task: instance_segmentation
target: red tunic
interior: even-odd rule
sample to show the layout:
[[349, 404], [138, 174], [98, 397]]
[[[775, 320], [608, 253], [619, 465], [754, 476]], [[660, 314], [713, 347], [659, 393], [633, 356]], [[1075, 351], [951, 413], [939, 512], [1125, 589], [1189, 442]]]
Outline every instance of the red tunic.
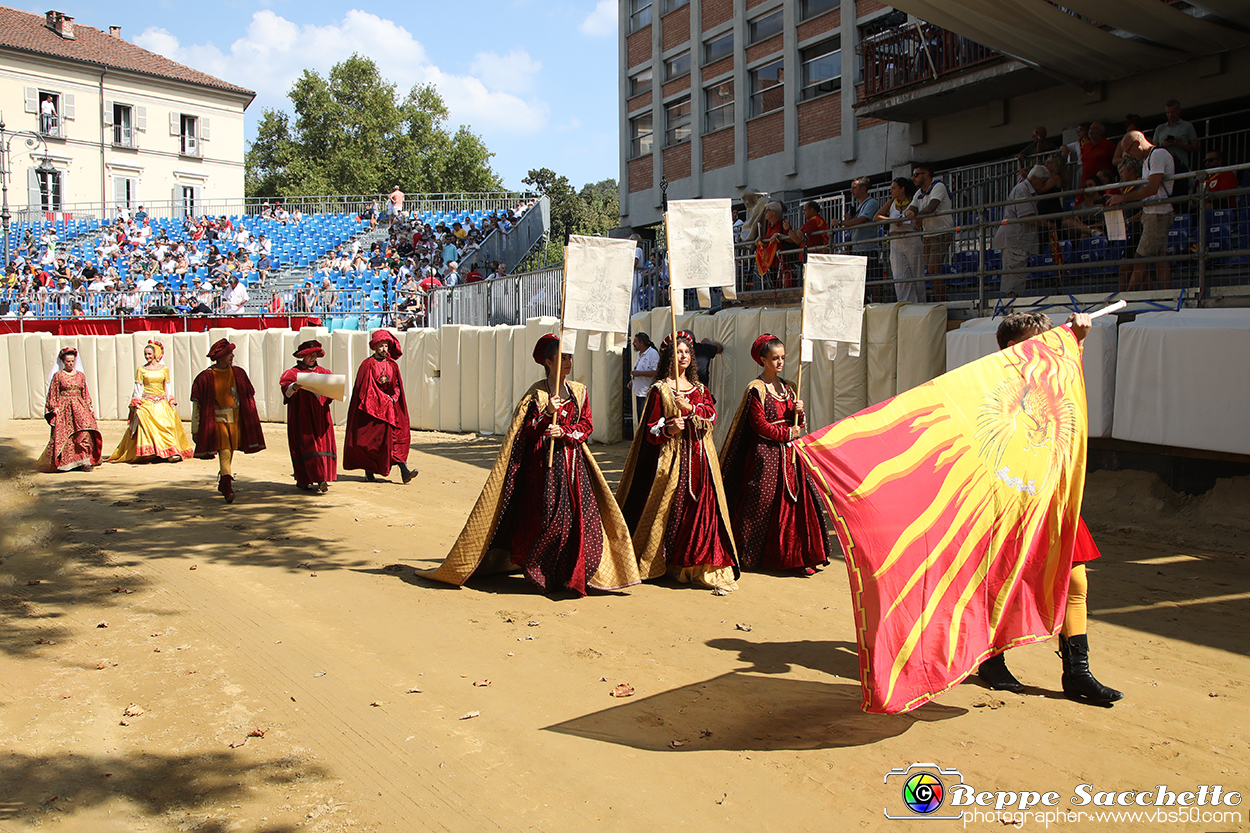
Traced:
[[[674, 499], [677, 503], [670, 513], [664, 539], [664, 559], [669, 568], [702, 566], [723, 567], [735, 566], [729, 534], [721, 523], [716, 491], [709, 466], [719, 463], [708, 458], [701, 441], [693, 431], [683, 431], [678, 438], [668, 438], [660, 427], [664, 413], [661, 398], [653, 393], [648, 399], [643, 427], [647, 443], [657, 447], [667, 442], [680, 442], [680, 470]], [[694, 407], [694, 415], [715, 423], [716, 411], [710, 392], [701, 386], [683, 394]], [[637, 522], [636, 515], [630, 524], [632, 530]]]
[[741, 564], [744, 569], [791, 570], [828, 564], [828, 529], [825, 517], [819, 508], [815, 484], [796, 458], [796, 454], [789, 441], [789, 426], [794, 424], [795, 402], [793, 391], [787, 386], [787, 397], [783, 402], [754, 384], [746, 396], [734, 432], [727, 440], [722, 472]]
[[298, 373], [314, 373], [330, 375], [330, 370], [320, 366], [309, 368], [297, 366], [285, 371], [278, 384], [283, 391], [287, 408], [287, 426], [288, 442], [297, 486], [307, 487], [315, 483], [336, 481], [337, 472], [337, 455], [333, 421], [330, 410], [330, 399], [302, 389], [285, 398], [285, 390], [295, 383]]
[[45, 413], [50, 415], [51, 433], [49, 443], [41, 459], [42, 467], [50, 471], [64, 471], [79, 467], [100, 465], [102, 456], [102, 437], [92, 410], [92, 402], [84, 374], [79, 370], [69, 374], [59, 369], [52, 377], [45, 405]]
[[[196, 458], [211, 459], [217, 451], [216, 410], [216, 394], [213, 367], [210, 366], [200, 373], [193, 382], [190, 399], [199, 404], [199, 421], [193, 435]], [[246, 373], [242, 368], [235, 366], [233, 370], [235, 379], [234, 393], [239, 412], [239, 447], [231, 450], [253, 453], [261, 451], [266, 447], [255, 401], [255, 391]]]
[[582, 447], [593, 431], [588, 395], [584, 395], [581, 403], [565, 400], [556, 418], [566, 435], [557, 440], [552, 466], [547, 466], [548, 446], [547, 430], [552, 418], [533, 398], [527, 406], [519, 434], [514, 440], [501, 499], [500, 520], [489, 548], [510, 551], [512, 562], [523, 570], [528, 578], [545, 592], [566, 588], [586, 596], [586, 579], [597, 571], [604, 552], [603, 527]]
[[402, 381], [397, 363], [390, 358], [380, 359], [374, 354], [360, 364], [351, 398], [345, 434], [343, 465], [344, 470], [362, 469], [370, 473], [386, 475], [395, 464], [407, 462], [411, 437], [409, 416]]

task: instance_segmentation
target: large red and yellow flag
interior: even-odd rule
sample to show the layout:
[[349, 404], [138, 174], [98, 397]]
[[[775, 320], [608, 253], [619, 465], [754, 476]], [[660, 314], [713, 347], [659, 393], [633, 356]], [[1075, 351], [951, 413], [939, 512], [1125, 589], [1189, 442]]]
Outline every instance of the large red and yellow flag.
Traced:
[[1087, 419], [1080, 345], [1066, 326], [967, 365], [802, 439], [797, 446], [825, 497], [847, 557], [858, 642], [864, 711], [895, 714], [917, 708], [963, 680], [982, 660], [1009, 647], [1048, 639], [1061, 627], [1084, 483]]

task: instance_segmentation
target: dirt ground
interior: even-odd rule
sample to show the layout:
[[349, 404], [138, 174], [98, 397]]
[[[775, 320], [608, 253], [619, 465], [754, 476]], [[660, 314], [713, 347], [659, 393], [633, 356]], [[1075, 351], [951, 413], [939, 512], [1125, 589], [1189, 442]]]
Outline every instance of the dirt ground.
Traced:
[[[238, 501], [227, 507], [214, 490], [215, 462], [103, 467], [91, 473], [38, 474], [30, 470], [48, 435], [40, 420], [0, 424], [0, 831], [256, 831], [906, 830], [922, 825], [885, 819], [883, 808], [901, 808], [899, 779], [886, 773], [919, 761], [956, 769], [979, 791], [1059, 791], [1064, 806], [1079, 783], [1101, 790], [1194, 790], [1205, 784], [1250, 794], [1247, 699], [1250, 676], [1250, 482], [1226, 480], [1200, 499], [1175, 496], [1150, 475], [1097, 473], [1090, 475], [1085, 513], [1105, 555], [1091, 566], [1092, 670], [1127, 696], [1109, 710], [1064, 700], [1054, 642], [1011, 651], [1010, 667], [1030, 687], [1025, 695], [995, 693], [971, 681], [907, 716], [862, 714], [847, 577], [839, 561], [811, 579], [751, 574], [727, 597], [662, 582], [582, 599], [544, 597], [518, 577], [493, 578], [459, 589], [428, 583], [413, 573], [438, 564], [461, 528], [495, 457], [499, 439], [414, 433], [412, 459], [421, 475], [409, 486], [346, 474], [323, 497], [294, 490], [282, 425], [265, 426], [271, 449], [236, 461]], [[611, 482], [618, 478], [627, 446], [594, 448]], [[1084, 819], [1054, 825], [1058, 830], [1125, 830], [1143, 825]], [[1186, 825], [1191, 830], [1247, 830], [1248, 799], [1236, 819]], [[107, 454], [121, 435], [122, 423], [102, 424]], [[966, 826], [1001, 830], [1001, 821], [965, 819]], [[622, 682], [635, 688], [632, 698], [611, 696]]]

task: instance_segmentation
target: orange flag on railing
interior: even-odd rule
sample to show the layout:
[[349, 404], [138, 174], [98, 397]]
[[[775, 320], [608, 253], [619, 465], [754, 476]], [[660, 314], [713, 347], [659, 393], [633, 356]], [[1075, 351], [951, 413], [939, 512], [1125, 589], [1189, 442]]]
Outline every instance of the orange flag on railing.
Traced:
[[963, 680], [981, 661], [1007, 647], [1048, 639], [1061, 627], [1084, 483], [1087, 419], [1080, 344], [1064, 326], [967, 365], [802, 439], [796, 445], [825, 497], [847, 557], [858, 642], [864, 711], [895, 714], [917, 708]]

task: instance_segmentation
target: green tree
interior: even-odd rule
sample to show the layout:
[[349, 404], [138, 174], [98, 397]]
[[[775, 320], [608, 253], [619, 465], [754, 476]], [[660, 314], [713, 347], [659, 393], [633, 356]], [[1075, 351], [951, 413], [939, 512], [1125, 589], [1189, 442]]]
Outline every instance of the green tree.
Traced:
[[400, 100], [395, 85], [384, 79], [374, 61], [356, 54], [333, 67], [325, 77], [306, 69], [288, 93], [294, 116], [267, 108], [246, 156], [245, 188], [248, 196], [386, 193], [396, 186], [413, 193], [502, 190], [501, 180], [489, 165], [492, 154], [478, 135], [463, 125], [453, 134], [447, 127], [448, 109], [433, 84], [416, 85]]
[[619, 193], [616, 181], [611, 179], [584, 185], [580, 192], [574, 189], [568, 178], [547, 168], [531, 169], [522, 182], [541, 194], [547, 195], [551, 201], [551, 219], [548, 244], [533, 264], [534, 268], [560, 262], [563, 258], [563, 249], [571, 234], [596, 235], [606, 236], [609, 231], [619, 226]]

